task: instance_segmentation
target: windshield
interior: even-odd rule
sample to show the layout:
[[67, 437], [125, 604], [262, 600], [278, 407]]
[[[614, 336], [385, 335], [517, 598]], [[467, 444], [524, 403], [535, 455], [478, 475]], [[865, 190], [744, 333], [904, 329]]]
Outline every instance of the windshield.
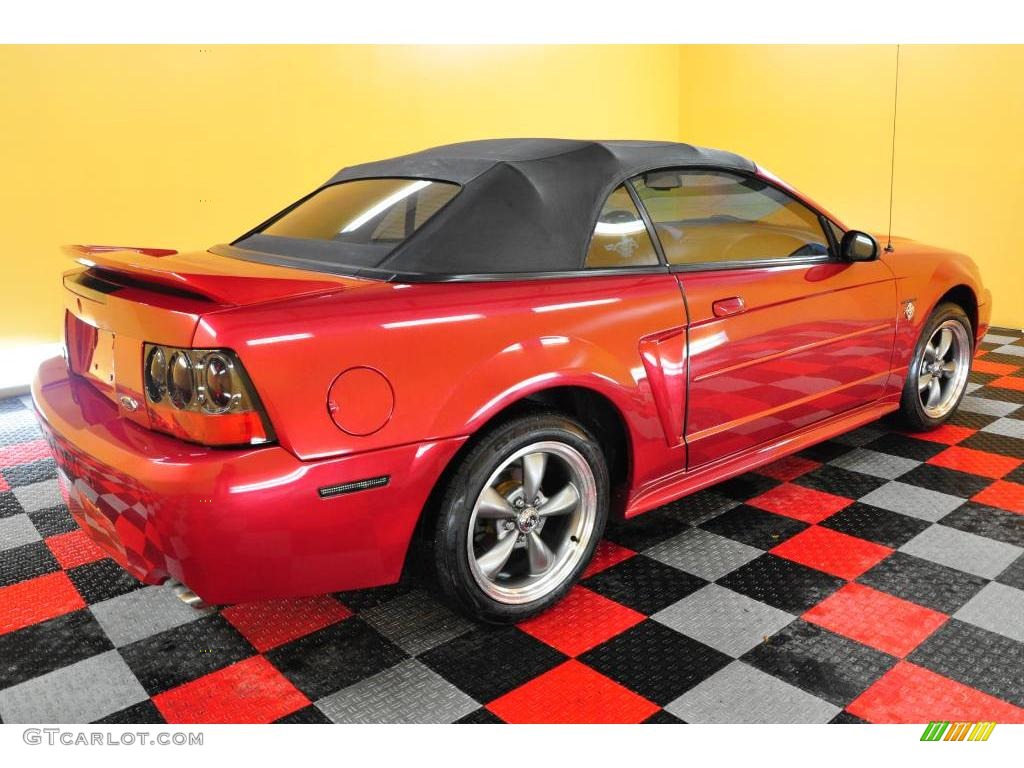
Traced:
[[323, 188], [258, 231], [239, 240], [236, 245], [244, 248], [337, 266], [376, 267], [399, 245], [407, 239], [458, 193], [460, 185], [446, 182], [397, 178], [379, 178], [343, 182]]

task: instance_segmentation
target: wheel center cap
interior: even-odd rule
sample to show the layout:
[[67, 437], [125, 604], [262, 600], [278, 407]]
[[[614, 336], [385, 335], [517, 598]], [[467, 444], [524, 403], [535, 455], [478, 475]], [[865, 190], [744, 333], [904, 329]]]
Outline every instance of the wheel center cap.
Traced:
[[516, 522], [519, 531], [523, 533], [529, 533], [536, 527], [539, 521], [539, 514], [535, 508], [531, 507], [527, 507], [518, 514]]

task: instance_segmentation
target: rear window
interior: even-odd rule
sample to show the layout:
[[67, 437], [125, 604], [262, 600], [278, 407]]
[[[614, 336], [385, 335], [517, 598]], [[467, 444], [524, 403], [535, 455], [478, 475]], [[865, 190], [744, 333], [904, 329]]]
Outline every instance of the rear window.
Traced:
[[320, 190], [258, 231], [238, 241], [239, 246], [265, 252], [341, 266], [376, 267], [399, 245], [406, 240], [459, 192], [461, 186], [448, 182], [395, 178], [377, 178], [338, 183]]

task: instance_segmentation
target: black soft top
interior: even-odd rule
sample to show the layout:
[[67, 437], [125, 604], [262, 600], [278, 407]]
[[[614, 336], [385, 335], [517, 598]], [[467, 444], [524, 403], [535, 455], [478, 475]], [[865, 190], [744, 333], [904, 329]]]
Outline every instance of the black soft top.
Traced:
[[[574, 271], [581, 269], [599, 210], [614, 187], [633, 175], [660, 168], [684, 166], [712, 167], [753, 173], [755, 164], [733, 153], [672, 142], [636, 141], [597, 141], [554, 139], [497, 139], [451, 144], [397, 157], [344, 168], [322, 186], [360, 179], [395, 177], [453, 182], [463, 186], [459, 193], [407, 240], [374, 265], [359, 265], [357, 269], [345, 269], [344, 253], [317, 268], [297, 241], [295, 254], [266, 257], [271, 262], [289, 264], [289, 255], [296, 259], [290, 265], [396, 279], [454, 279], [478, 276]], [[239, 247], [258, 249], [260, 235], [239, 240]]]

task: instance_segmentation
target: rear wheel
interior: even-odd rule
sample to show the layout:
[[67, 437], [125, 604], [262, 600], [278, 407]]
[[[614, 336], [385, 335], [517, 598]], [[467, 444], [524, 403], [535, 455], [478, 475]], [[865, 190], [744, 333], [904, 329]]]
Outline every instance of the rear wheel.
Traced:
[[545, 610], [563, 597], [590, 561], [607, 519], [609, 475], [599, 445], [581, 425], [557, 413], [536, 413], [510, 420], [484, 436], [461, 462], [442, 501], [434, 542], [434, 558], [438, 583], [448, 599], [475, 618], [494, 623], [515, 623]]
[[949, 418], [959, 404], [965, 392], [973, 356], [972, 327], [962, 308], [955, 304], [945, 303], [937, 307], [925, 324], [910, 365], [902, 394], [900, 416], [905, 425], [916, 431], [925, 431], [937, 428]]

